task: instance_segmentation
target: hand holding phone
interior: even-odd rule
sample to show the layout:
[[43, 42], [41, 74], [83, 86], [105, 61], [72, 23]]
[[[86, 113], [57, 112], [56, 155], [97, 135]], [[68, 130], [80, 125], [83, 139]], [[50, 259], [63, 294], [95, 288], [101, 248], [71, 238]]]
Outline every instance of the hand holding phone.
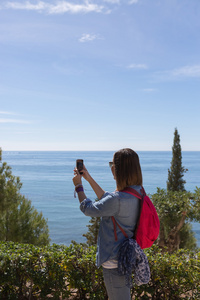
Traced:
[[83, 172], [80, 171], [83, 169], [83, 160], [81, 159], [77, 159], [76, 162], [76, 167], [80, 175], [81, 174], [82, 176]]

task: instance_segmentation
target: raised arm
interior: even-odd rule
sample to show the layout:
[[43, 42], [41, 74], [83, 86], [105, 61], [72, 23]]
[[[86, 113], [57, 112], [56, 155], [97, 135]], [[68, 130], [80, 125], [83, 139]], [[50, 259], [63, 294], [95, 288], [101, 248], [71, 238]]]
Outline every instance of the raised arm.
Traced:
[[97, 183], [92, 177], [88, 180], [88, 181], [94, 191], [98, 198], [99, 199], [101, 199], [105, 192]]
[[[82, 177], [87, 181], [88, 181], [90, 185], [94, 191], [98, 198], [99, 199], [101, 199], [105, 192], [97, 183], [92, 177], [84, 166], [83, 170], [80, 171], [84, 174], [80, 175], [77, 169], [74, 170], [74, 175], [73, 182], [75, 186], [82, 185]], [[79, 191], [81, 192], [78, 192], [79, 201], [82, 202], [85, 198], [86, 200], [86, 196], [84, 192], [85, 191]]]

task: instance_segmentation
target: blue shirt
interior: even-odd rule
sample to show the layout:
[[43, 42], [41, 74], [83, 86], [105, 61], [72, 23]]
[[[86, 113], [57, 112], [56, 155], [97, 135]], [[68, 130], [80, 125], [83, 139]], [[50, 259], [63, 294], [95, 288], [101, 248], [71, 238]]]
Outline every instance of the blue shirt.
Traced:
[[[117, 256], [120, 245], [125, 238], [125, 237], [117, 225], [117, 236], [118, 238], [116, 242], [115, 240], [113, 223], [111, 217], [114, 216], [117, 222], [124, 230], [127, 233], [128, 237], [132, 237], [135, 229], [139, 213], [140, 200], [134, 196], [120, 191], [115, 192], [111, 193], [106, 192], [100, 200], [96, 202], [94, 202], [87, 198], [81, 202], [80, 208], [83, 213], [87, 216], [94, 217], [101, 217], [97, 246], [97, 267], [101, 266], [105, 262], [112, 259], [117, 259]], [[130, 186], [140, 193], [141, 186]]]

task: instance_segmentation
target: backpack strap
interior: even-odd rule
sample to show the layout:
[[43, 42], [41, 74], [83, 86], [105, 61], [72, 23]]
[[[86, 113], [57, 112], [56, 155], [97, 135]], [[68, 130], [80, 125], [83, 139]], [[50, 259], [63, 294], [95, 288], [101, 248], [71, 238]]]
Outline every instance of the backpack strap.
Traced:
[[128, 238], [128, 236], [124, 230], [117, 222], [113, 216], [111, 217], [112, 219], [113, 224], [114, 228], [115, 240], [116, 242], [118, 238], [117, 237], [116, 227], [118, 226], [121, 231], [126, 238]]
[[[128, 187], [123, 190], [120, 191], [123, 192], [124, 192], [132, 195], [136, 197], [141, 200], [140, 203], [140, 210], [138, 218], [136, 225], [136, 230], [135, 228], [134, 237], [139, 223], [139, 221], [142, 209], [144, 196], [146, 195], [145, 191], [143, 187], [141, 189], [142, 195], [138, 193], [135, 189]], [[128, 236], [124, 230], [117, 222], [113, 216], [111, 218], [113, 223], [114, 229], [115, 240], [116, 242], [118, 238], [117, 237], [116, 227], [118, 226], [121, 231], [126, 238], [128, 238]]]
[[144, 193], [143, 192], [144, 188], [143, 190], [143, 186], [141, 190], [142, 191], [142, 195], [140, 194], [134, 189], [130, 187], [128, 187], [126, 188], [120, 192], [124, 192], [130, 194], [131, 194], [136, 197], [140, 199], [142, 199]]

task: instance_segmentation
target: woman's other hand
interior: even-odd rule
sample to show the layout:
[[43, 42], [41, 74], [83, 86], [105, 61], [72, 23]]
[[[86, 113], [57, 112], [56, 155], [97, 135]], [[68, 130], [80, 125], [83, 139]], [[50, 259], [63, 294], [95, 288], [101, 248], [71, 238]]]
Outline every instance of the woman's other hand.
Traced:
[[80, 185], [78, 184], [82, 184], [82, 176], [78, 171], [76, 167], [74, 170], [74, 175], [73, 179], [72, 179], [75, 186]]

